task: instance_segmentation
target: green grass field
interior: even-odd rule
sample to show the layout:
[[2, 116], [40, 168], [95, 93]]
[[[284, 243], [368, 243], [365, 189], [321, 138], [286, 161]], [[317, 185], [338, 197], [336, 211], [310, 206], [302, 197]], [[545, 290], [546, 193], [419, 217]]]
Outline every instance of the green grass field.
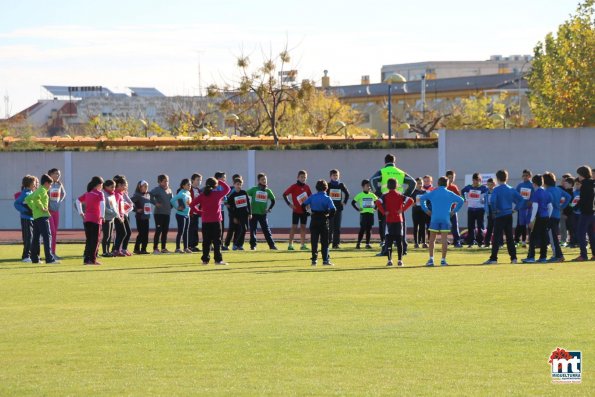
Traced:
[[[56, 266], [20, 264], [20, 246], [0, 246], [0, 395], [58, 396], [133, 395], [267, 395], [274, 396], [297, 395], [595, 395], [595, 295], [595, 262], [522, 265], [479, 265], [489, 256], [486, 250], [460, 250], [449, 253], [450, 267], [424, 268], [427, 252], [415, 249], [405, 258], [406, 268], [385, 268], [385, 259], [372, 256], [375, 252], [347, 249], [333, 252], [334, 268], [310, 267], [308, 252], [263, 251], [223, 254], [230, 267], [201, 266], [198, 255], [139, 256], [105, 259], [100, 267], [81, 266], [82, 245], [58, 246], [64, 260]], [[584, 363], [583, 384], [552, 385], [548, 357], [557, 346], [582, 351]], [[576, 256], [576, 250], [566, 250], [567, 259]], [[502, 251], [501, 262], [509, 262]]]

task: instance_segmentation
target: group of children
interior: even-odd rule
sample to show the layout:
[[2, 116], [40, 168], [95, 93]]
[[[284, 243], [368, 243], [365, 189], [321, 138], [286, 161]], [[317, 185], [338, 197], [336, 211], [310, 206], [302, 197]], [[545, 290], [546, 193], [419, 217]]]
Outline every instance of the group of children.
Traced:
[[[431, 176], [416, 179], [415, 189], [404, 192], [399, 174], [384, 173], [373, 183], [366, 179], [361, 182], [362, 190], [352, 199], [351, 204], [361, 217], [356, 246], [359, 250], [365, 237], [365, 248], [371, 249], [370, 240], [376, 210], [381, 221], [380, 233], [384, 248], [382, 254], [388, 256], [387, 266], [393, 266], [393, 248], [397, 250], [397, 266], [403, 266], [403, 257], [407, 252], [405, 212], [412, 207], [414, 245], [430, 249], [427, 266], [434, 266], [434, 249], [437, 237], [441, 235], [442, 249], [441, 265], [447, 265], [448, 233], [452, 234], [454, 247], [461, 247], [463, 238], [459, 233], [457, 213], [467, 202], [468, 225], [466, 242], [470, 247], [476, 244], [493, 249], [487, 264], [497, 263], [497, 254], [505, 236], [511, 262], [516, 263], [516, 243], [524, 241], [529, 233], [529, 251], [524, 263], [564, 261], [562, 249], [569, 234], [571, 244], [581, 245], [581, 255], [574, 260], [587, 260], [586, 245], [587, 235], [590, 241], [593, 259], [595, 255], [593, 236], [593, 187], [592, 170], [586, 165], [577, 170], [577, 179], [565, 174], [562, 186], [557, 187], [555, 174], [533, 175], [527, 170], [523, 171], [523, 181], [515, 189], [507, 185], [508, 173], [503, 169], [496, 173], [497, 182], [490, 178], [484, 186], [480, 173], [473, 174], [472, 183], [459, 191], [454, 171], [448, 171], [434, 188]], [[166, 254], [171, 211], [175, 211], [177, 226], [175, 253], [202, 252], [202, 264], [209, 264], [212, 247], [215, 264], [226, 265], [221, 254], [226, 250], [244, 250], [245, 234], [250, 229], [249, 246], [253, 251], [257, 245], [256, 233], [259, 225], [270, 249], [277, 250], [267, 218], [276, 203], [265, 174], [258, 174], [258, 185], [244, 191], [242, 177], [235, 174], [229, 187], [225, 172], [218, 172], [201, 187], [203, 177], [198, 173], [182, 180], [175, 194], [170, 187], [168, 176], [164, 174], [157, 177], [157, 186], [150, 190], [148, 181], [140, 180], [130, 198], [127, 179], [119, 174], [105, 181], [99, 176], [92, 177], [86, 192], [76, 199], [76, 208], [83, 219], [86, 238], [84, 265], [96, 265], [100, 242], [103, 257], [139, 255], [148, 254], [150, 216], [154, 218], [153, 254]], [[297, 181], [283, 192], [283, 199], [293, 212], [288, 249], [295, 250], [293, 242], [299, 230], [301, 250], [309, 250], [305, 243], [307, 220], [310, 216], [312, 266], [318, 265], [319, 244], [323, 265], [331, 265], [329, 248], [340, 249], [342, 212], [351, 197], [348, 189], [340, 180], [340, 171], [332, 169], [328, 180], [317, 181], [314, 195], [307, 184], [307, 171], [298, 171]], [[20, 212], [24, 246], [22, 261], [40, 263], [40, 235], [44, 242], [46, 263], [56, 263], [55, 244], [60, 205], [66, 194], [60, 180], [60, 170], [53, 169], [39, 180], [29, 174], [23, 178], [22, 189], [15, 197], [15, 206]], [[132, 253], [127, 248], [131, 237], [130, 216], [134, 213], [138, 233]], [[518, 213], [516, 231], [512, 228], [513, 210]], [[227, 235], [224, 239], [225, 207], [228, 219]], [[553, 255], [547, 260], [547, 245], [552, 245]], [[202, 222], [202, 250], [200, 247], [199, 226]], [[541, 249], [539, 259], [534, 259], [537, 246]], [[484, 237], [484, 223], [487, 214], [487, 229]], [[561, 244], [558, 235], [561, 227], [563, 231]], [[373, 185], [378, 188], [376, 194], [371, 190]]]

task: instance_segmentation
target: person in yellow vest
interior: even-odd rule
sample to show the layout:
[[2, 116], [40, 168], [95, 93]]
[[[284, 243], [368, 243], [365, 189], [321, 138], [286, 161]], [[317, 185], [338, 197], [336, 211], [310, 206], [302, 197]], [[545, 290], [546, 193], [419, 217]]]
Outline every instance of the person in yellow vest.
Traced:
[[[414, 178], [402, 170], [396, 167], [396, 156], [392, 154], [387, 154], [384, 160], [385, 166], [376, 172], [370, 179], [373, 190], [379, 198], [389, 191], [387, 184], [390, 179], [396, 179], [398, 188], [397, 191], [406, 196], [410, 197], [414, 190], [416, 185]], [[386, 231], [386, 225], [384, 216], [378, 211], [379, 229], [379, 233], [382, 244], [382, 250], [377, 256], [387, 256], [387, 251], [384, 246], [384, 239]], [[403, 224], [403, 236], [406, 236], [406, 224], [404, 219]], [[406, 239], [404, 238], [403, 250], [405, 254], [407, 249]]]

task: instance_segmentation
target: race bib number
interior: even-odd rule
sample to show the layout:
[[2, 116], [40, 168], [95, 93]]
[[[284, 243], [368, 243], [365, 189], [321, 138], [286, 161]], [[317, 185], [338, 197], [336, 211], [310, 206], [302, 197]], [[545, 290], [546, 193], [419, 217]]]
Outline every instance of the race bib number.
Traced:
[[266, 191], [257, 191], [255, 195], [255, 201], [258, 202], [262, 203], [266, 203], [268, 199], [268, 195]]
[[421, 204], [421, 196], [417, 195], [419, 196], [416, 196], [415, 203], [416, 206], [420, 206]]
[[49, 191], [49, 197], [51, 201], [59, 201], [60, 197], [60, 189], [58, 188], [51, 188]]
[[373, 198], [363, 198], [362, 201], [362, 208], [374, 208], [374, 202]]
[[234, 199], [236, 209], [237, 208], [242, 208], [247, 206], [247, 197], [244, 195], [240, 196], [236, 196]]
[[526, 200], [529, 200], [531, 195], [531, 189], [527, 188], [521, 188], [520, 191], [521, 196]]
[[477, 190], [470, 190], [468, 194], [468, 199], [473, 200], [479, 200], [481, 197], [481, 191]]
[[560, 199], [560, 205], [563, 205], [565, 203], [565, 199], [566, 198], [562, 197]]
[[334, 201], [340, 201], [342, 197], [342, 191], [339, 189], [330, 189], [330, 198]]
[[150, 203], [145, 203], [143, 209], [144, 214], [147, 215], [151, 215], [152, 211], [152, 207]]
[[578, 204], [580, 200], [580, 196], [575, 196], [572, 201], [571, 204], [572, 207], [574, 207]]
[[304, 203], [308, 197], [307, 193], [306, 192], [302, 192], [301, 194], [297, 196], [296, 200], [300, 205]]
[[122, 213], [124, 214], [128, 214], [132, 209], [132, 205], [129, 203], [125, 201], [122, 201]]

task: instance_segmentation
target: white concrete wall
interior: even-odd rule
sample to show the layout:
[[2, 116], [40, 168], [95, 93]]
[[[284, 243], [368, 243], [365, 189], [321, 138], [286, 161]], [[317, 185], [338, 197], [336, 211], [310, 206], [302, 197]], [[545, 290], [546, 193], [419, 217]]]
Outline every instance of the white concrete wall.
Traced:
[[[0, 193], [0, 229], [16, 229], [20, 227], [18, 215], [13, 206], [13, 194], [19, 190], [22, 177], [28, 173], [38, 176], [54, 167], [61, 169], [68, 196], [62, 208], [61, 228], [82, 228], [81, 220], [74, 212], [74, 200], [85, 191], [87, 182], [96, 174], [108, 179], [117, 174], [123, 174], [128, 178], [132, 191], [139, 180], [145, 179], [154, 187], [158, 173], [169, 174], [172, 188], [176, 190], [182, 178], [189, 178], [195, 171], [206, 177], [211, 176], [217, 171], [225, 171], [230, 179], [235, 172], [243, 176], [247, 186], [253, 186], [257, 172], [265, 172], [269, 176], [270, 186], [279, 200], [270, 218], [273, 227], [289, 227], [291, 211], [282, 200], [281, 196], [286, 187], [295, 182], [298, 169], [306, 169], [309, 173], [309, 182], [311, 186], [320, 178], [328, 179], [329, 171], [337, 167], [342, 173], [342, 179], [353, 194], [359, 192], [361, 180], [369, 177], [383, 165], [383, 160], [388, 150], [308, 150], [304, 151], [241, 151], [115, 152], [46, 152], [0, 153], [0, 177], [3, 182]], [[436, 174], [438, 170], [437, 149], [397, 149], [389, 151], [397, 155], [399, 166], [414, 176], [426, 174]], [[344, 224], [348, 227], [358, 227], [358, 216], [354, 210], [347, 208]], [[175, 222], [172, 216], [172, 227]]]

